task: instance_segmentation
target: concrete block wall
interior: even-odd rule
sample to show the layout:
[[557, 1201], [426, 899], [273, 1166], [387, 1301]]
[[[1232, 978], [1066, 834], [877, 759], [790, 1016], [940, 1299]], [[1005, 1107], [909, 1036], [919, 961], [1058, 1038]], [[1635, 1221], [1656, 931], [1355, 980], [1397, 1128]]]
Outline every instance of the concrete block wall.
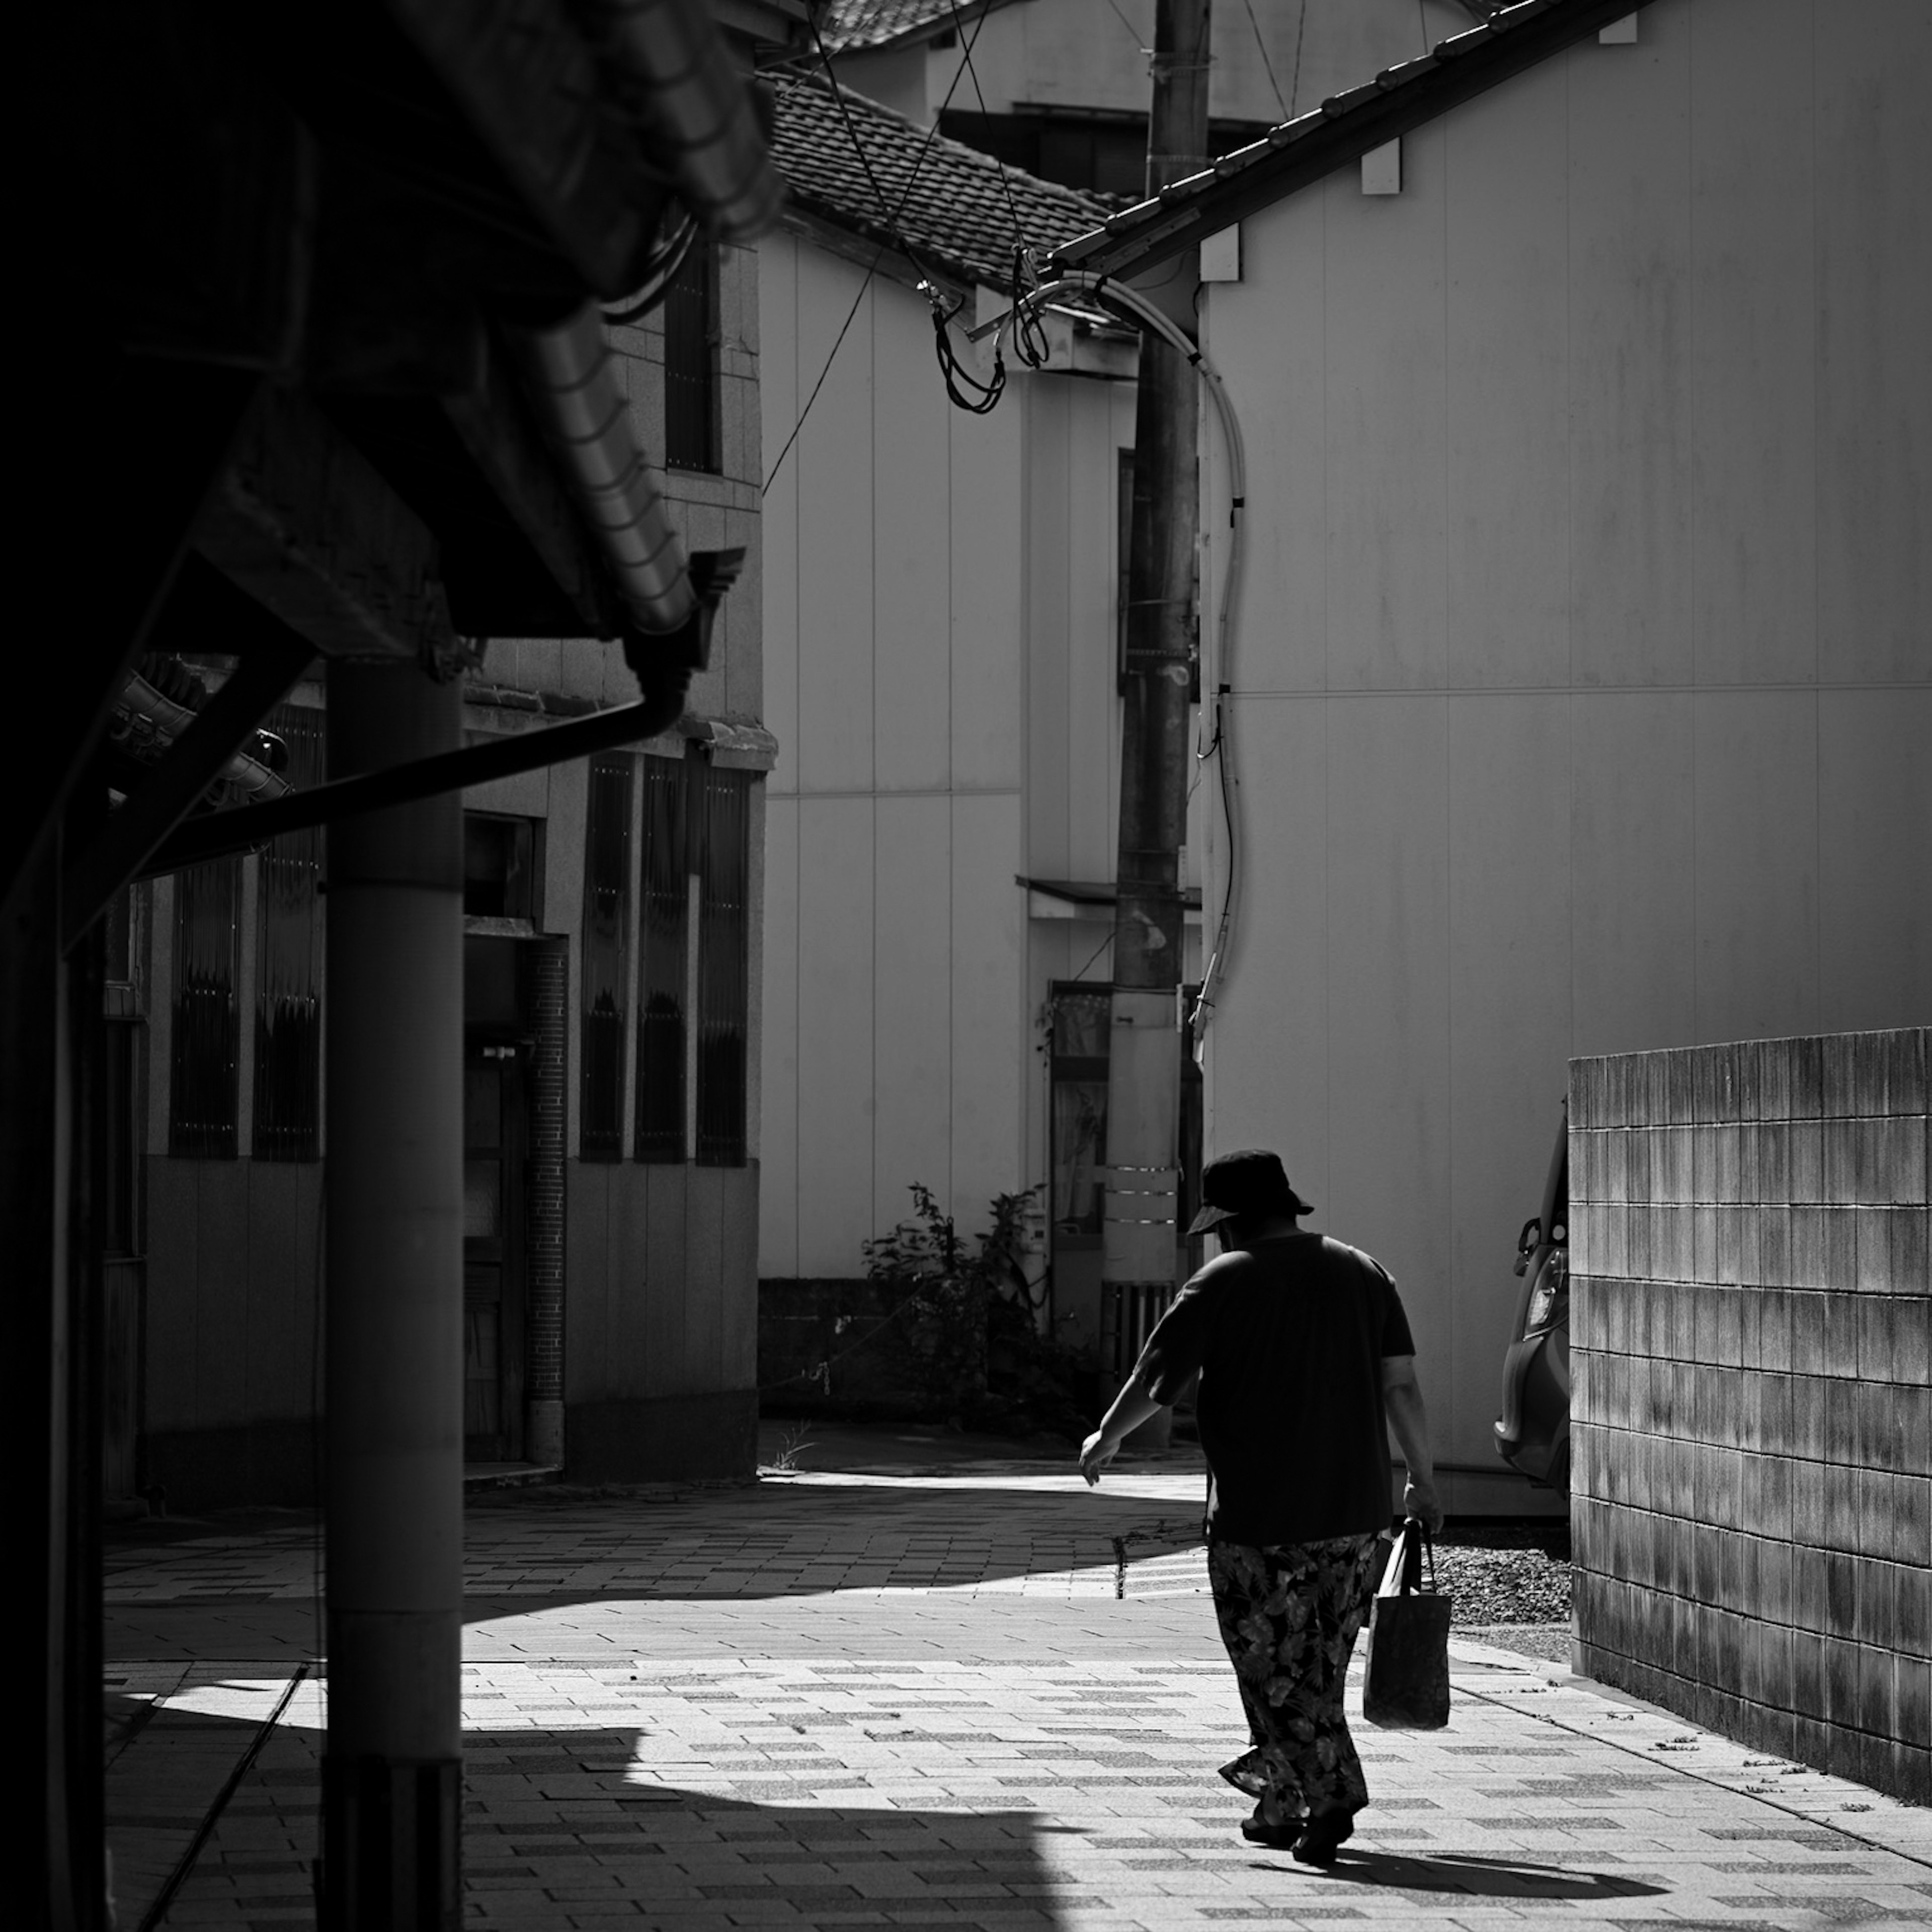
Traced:
[[1921, 1803], [1932, 1802], [1932, 1280], [1928, 1280], [1928, 1032], [1919, 1029], [1713, 1046], [1572, 1061], [1570, 1120], [1574, 1612], [1578, 1669], [1756, 1747], [1846, 1775]]

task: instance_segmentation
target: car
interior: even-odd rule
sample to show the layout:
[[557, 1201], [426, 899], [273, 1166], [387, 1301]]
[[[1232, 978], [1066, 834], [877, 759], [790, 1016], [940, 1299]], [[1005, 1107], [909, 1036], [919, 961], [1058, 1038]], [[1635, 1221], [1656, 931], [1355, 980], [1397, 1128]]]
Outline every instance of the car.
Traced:
[[1502, 1458], [1535, 1484], [1568, 1495], [1570, 1475], [1570, 1401], [1567, 1101], [1543, 1190], [1539, 1212], [1525, 1223], [1518, 1238], [1514, 1272], [1523, 1282], [1516, 1298], [1514, 1324], [1504, 1363], [1502, 1414], [1493, 1424], [1496, 1447]]

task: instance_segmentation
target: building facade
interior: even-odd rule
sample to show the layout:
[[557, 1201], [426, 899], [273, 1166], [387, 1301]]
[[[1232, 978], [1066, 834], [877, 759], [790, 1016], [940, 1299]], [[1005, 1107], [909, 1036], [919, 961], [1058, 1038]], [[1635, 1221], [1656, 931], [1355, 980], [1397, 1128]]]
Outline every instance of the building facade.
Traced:
[[[465, 793], [465, 1456], [473, 1468], [562, 1466], [584, 1480], [749, 1474], [754, 1462], [764, 781], [772, 753], [761, 718], [757, 273], [751, 250], [698, 244], [662, 308], [610, 332], [642, 446], [666, 454], [663, 495], [692, 550], [745, 552], [677, 730], [645, 743], [478, 786]], [[310, 1498], [323, 1391], [316, 1354], [328, 1126], [322, 1111], [324, 832], [314, 831], [134, 886], [117, 912], [109, 994], [127, 1098], [110, 1277], [110, 1495], [161, 1491], [175, 1510]], [[466, 683], [464, 730], [470, 744], [548, 727], [634, 695], [619, 646], [592, 640], [495, 639]], [[318, 782], [326, 766], [326, 694], [321, 680], [298, 683], [272, 718], [298, 785]], [[191, 672], [218, 690], [221, 659]]]
[[915, 180], [893, 237], [876, 236], [876, 202], [844, 124], [820, 89], [782, 91], [775, 148], [795, 190], [784, 226], [758, 247], [761, 308], [773, 344], [761, 383], [771, 478], [765, 505], [767, 714], [782, 749], [769, 800], [760, 1274], [769, 1281], [856, 1276], [864, 1242], [909, 1215], [913, 1184], [928, 1186], [964, 1232], [986, 1227], [994, 1196], [1037, 1189], [1034, 1272], [1066, 1339], [1091, 1343], [1100, 1325], [1097, 1166], [1104, 1156], [1105, 1029], [1090, 1024], [1108, 988], [1118, 802], [1121, 578], [1134, 423], [1134, 342], [1096, 310], [1049, 316], [1046, 367], [1029, 370], [1006, 344], [1004, 399], [984, 416], [953, 407], [934, 362], [932, 306], [915, 283], [938, 275], [970, 316], [999, 310], [1018, 224], [1042, 248], [1090, 224], [1102, 205], [1008, 168], [856, 96], [848, 105], [888, 195]]
[[[1204, 287], [1202, 335], [1246, 437], [1249, 545], [1226, 681], [1240, 844], [1239, 923], [1205, 1056], [1210, 1148], [1277, 1144], [1326, 1227], [1375, 1251], [1403, 1284], [1457, 1509], [1478, 1503], [1510, 1322], [1511, 1242], [1536, 1201], [1574, 1057], [1922, 1023], [1932, 999], [1932, 913], [1917, 886], [1932, 808], [1932, 634], [1926, 621], [1932, 392], [1921, 346], [1932, 332], [1932, 230], [1918, 188], [1932, 162], [1920, 92], [1932, 71], [1932, 28], [1921, 8], [1660, 1], [1401, 136], [1395, 171], [1342, 166], [1239, 221], [1239, 278]], [[1204, 459], [1204, 530], [1228, 525], [1219, 448]], [[1231, 877], [1226, 826], [1210, 823], [1210, 905]]]

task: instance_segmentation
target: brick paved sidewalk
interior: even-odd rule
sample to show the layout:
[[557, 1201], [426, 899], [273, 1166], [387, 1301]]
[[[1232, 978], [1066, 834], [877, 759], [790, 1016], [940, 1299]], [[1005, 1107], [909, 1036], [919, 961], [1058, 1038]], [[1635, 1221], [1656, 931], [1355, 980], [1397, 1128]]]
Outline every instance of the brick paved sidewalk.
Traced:
[[[1376, 1803], [1330, 1874], [1246, 1846], [1234, 1828], [1248, 1807], [1214, 1772], [1246, 1741], [1193, 1544], [1198, 1474], [1142, 1469], [1088, 1494], [1074, 1478], [1028, 1466], [919, 1476], [800, 1477], [742, 1488], [474, 1510], [465, 1684], [469, 1922], [482, 1928], [635, 1924], [691, 1931], [742, 1925], [1117, 1928], [1286, 1924], [1516, 1926], [1526, 1917], [1579, 1928], [1922, 1926], [1932, 1915], [1932, 1819], [1859, 1786], [1761, 1757], [1520, 1655], [1458, 1642], [1450, 1729], [1426, 1736], [1355, 1727]], [[136, 1924], [312, 1641], [313, 1539], [298, 1529], [123, 1554], [113, 1570], [109, 1645], [126, 1715], [109, 1790], [125, 1925]], [[230, 1927], [308, 1923], [322, 1688], [301, 1684], [221, 1814], [165, 1922]]]

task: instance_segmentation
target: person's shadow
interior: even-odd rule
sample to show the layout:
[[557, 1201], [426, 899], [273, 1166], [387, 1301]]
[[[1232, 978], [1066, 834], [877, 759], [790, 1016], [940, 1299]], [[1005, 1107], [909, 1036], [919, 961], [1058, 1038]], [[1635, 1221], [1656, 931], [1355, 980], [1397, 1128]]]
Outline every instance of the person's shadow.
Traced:
[[1659, 1895], [1666, 1888], [1635, 1878], [1607, 1874], [1573, 1872], [1515, 1859], [1450, 1853], [1424, 1856], [1365, 1850], [1344, 1850], [1322, 1874], [1332, 1880], [1412, 1892], [1580, 1901]]

